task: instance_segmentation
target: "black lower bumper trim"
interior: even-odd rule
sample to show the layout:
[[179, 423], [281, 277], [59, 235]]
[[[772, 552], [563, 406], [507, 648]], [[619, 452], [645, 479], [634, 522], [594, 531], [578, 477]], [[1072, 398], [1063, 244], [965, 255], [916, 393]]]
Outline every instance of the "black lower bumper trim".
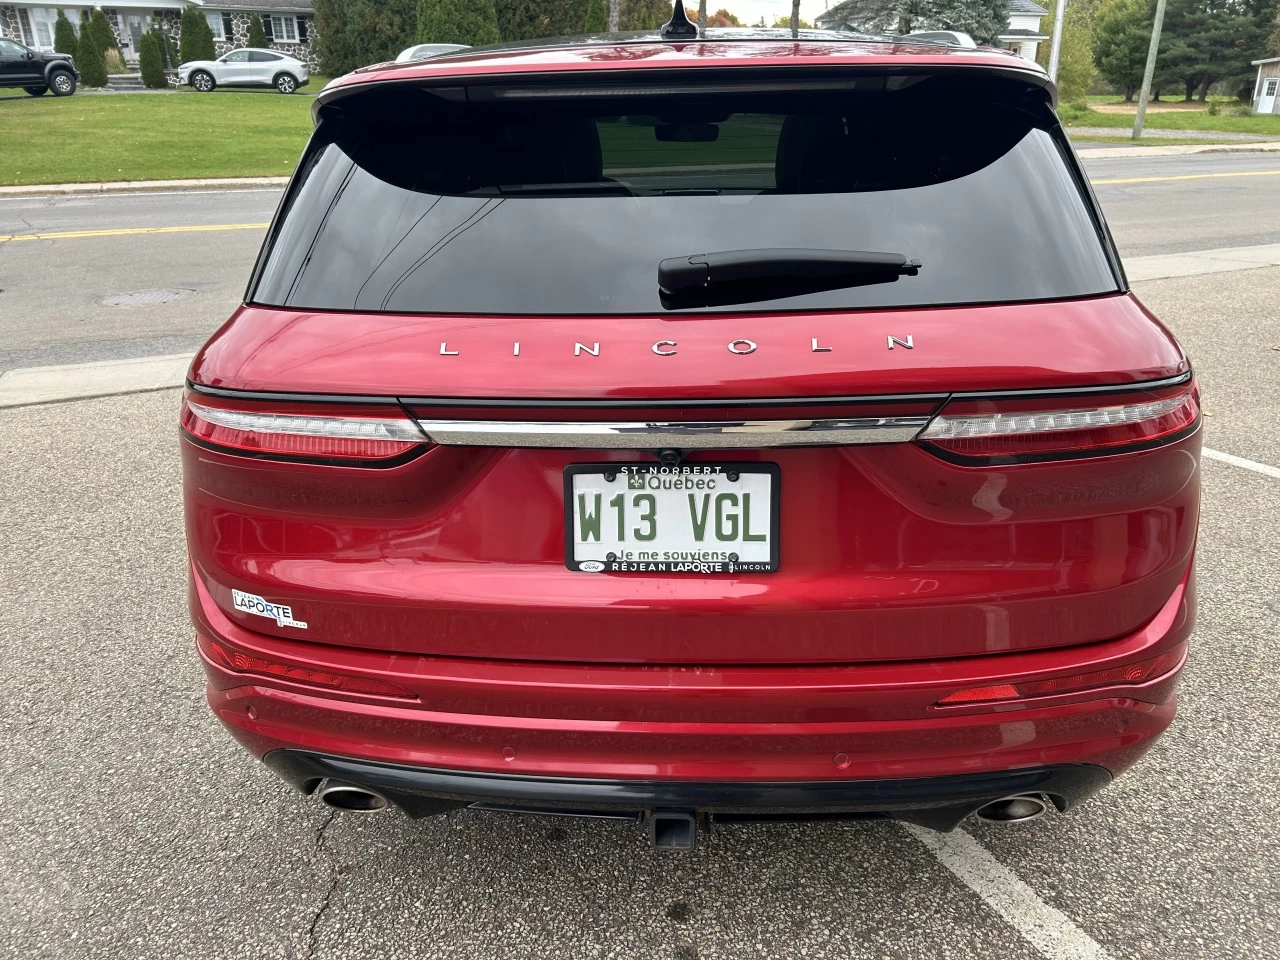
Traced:
[[528, 776], [433, 769], [372, 762], [286, 749], [269, 752], [264, 761], [301, 792], [310, 793], [325, 779], [362, 786], [386, 797], [411, 816], [424, 816], [463, 806], [585, 815], [616, 816], [658, 809], [695, 811], [728, 820], [818, 820], [844, 816], [887, 816], [947, 831], [988, 802], [1020, 794], [1047, 794], [1059, 809], [1067, 810], [1105, 786], [1112, 777], [1106, 769], [1092, 764], [1072, 764], [937, 777], [877, 780], [778, 782], [613, 780]]

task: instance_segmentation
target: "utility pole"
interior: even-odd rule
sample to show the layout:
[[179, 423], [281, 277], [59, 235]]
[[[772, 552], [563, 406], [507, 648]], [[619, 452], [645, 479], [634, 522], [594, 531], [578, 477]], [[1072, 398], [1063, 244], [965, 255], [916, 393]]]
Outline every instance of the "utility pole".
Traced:
[[1166, 7], [1166, 0], [1157, 0], [1151, 37], [1132, 137], [1135, 140], [1141, 140], [1146, 110], [1150, 94], [1158, 52], [1159, 44]]
[[1058, 0], [1057, 4], [1054, 33], [1051, 43], [1051, 47], [1048, 70], [1050, 79], [1056, 83], [1058, 74], [1061, 43], [1064, 30], [1064, 22], [1066, 6], [1066, 0]]
[[610, 33], [615, 33], [619, 31], [619, 12], [620, 0], [609, 0], [608, 13], [608, 29]]

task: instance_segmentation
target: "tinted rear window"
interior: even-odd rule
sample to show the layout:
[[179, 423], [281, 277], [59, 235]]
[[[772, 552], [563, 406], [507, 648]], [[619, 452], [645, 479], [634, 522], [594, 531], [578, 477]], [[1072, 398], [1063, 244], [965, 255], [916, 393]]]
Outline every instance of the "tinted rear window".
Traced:
[[1072, 172], [1064, 141], [1044, 94], [1019, 81], [951, 74], [749, 86], [732, 84], [660, 94], [649, 88], [391, 90], [352, 95], [325, 108], [264, 259], [253, 301], [290, 307], [418, 313], [507, 314], [638, 314], [674, 312], [659, 296], [657, 265], [665, 258], [759, 248], [892, 252], [921, 262], [919, 274], [794, 295], [757, 294], [748, 301], [680, 308], [676, 312], [816, 310], [1046, 300], [1102, 294], [1118, 288], [1097, 222]]

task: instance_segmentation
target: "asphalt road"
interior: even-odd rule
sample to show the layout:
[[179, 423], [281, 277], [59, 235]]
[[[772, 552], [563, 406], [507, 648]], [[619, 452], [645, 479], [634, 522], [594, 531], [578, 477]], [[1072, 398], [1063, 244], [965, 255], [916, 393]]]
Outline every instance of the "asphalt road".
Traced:
[[[465, 811], [415, 823], [397, 813], [333, 816], [315, 800], [297, 797], [233, 744], [207, 710], [187, 624], [176, 437], [176, 390], [0, 411], [0, 779], [9, 801], [0, 810], [0, 958], [394, 958], [763, 958], [1178, 958], [1280, 958], [1280, 827], [1275, 753], [1280, 732], [1280, 480], [1206, 458], [1199, 561], [1200, 620], [1175, 726], [1127, 776], [1075, 813], [1012, 828], [971, 823], [941, 851], [895, 823], [721, 828], [692, 855], [657, 855], [628, 824], [549, 820]], [[256, 230], [0, 243], [0, 348], [13, 355], [93, 357], [106, 348], [157, 354], [151, 345], [203, 338], [237, 298], [259, 239]], [[1207, 446], [1280, 467], [1280, 267], [1143, 283], [1137, 293], [1173, 328], [1195, 360], [1205, 395]], [[266, 220], [274, 196], [260, 194], [96, 199], [80, 209], [27, 209], [19, 232], [9, 201], [0, 202], [0, 233], [62, 230]], [[1217, 191], [1217, 180], [1154, 182], [1158, 197], [1132, 201], [1132, 230], [1141, 209], [1191, 249], [1236, 244], [1279, 212], [1269, 177], [1247, 177], [1251, 198], [1220, 192], [1223, 221], [1200, 238], [1178, 220], [1190, 184]], [[153, 285], [192, 288], [185, 299], [112, 317], [101, 297]], [[1152, 176], [1145, 160], [1092, 169], [1097, 180]], [[61, 309], [38, 314], [38, 289], [60, 297]], [[11, 293], [30, 315], [14, 317]]]
[[[195, 349], [227, 317], [242, 295], [264, 231], [252, 225], [269, 222], [280, 195], [274, 190], [36, 198], [0, 198], [0, 236], [231, 225], [239, 229], [0, 242], [0, 369], [174, 353]], [[1090, 161], [1086, 163], [1122, 254], [1131, 257], [1214, 248], [1280, 242], [1280, 156], [1272, 154], [1203, 154], [1191, 156]], [[180, 296], [170, 302], [120, 306], [103, 304], [107, 298], [152, 291], [176, 291]]]

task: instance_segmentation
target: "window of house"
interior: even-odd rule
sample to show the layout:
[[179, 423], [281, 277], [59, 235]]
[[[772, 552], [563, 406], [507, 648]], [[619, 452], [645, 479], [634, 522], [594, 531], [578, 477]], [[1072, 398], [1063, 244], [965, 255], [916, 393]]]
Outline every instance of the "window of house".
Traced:
[[205, 17], [210, 28], [215, 41], [225, 41], [227, 38], [224, 31], [223, 14], [216, 12], [206, 12]]
[[1264, 90], [1264, 96], [1270, 97], [1277, 95], [1277, 88], [1280, 87], [1280, 78], [1270, 78], [1265, 81]]
[[30, 8], [30, 16], [31, 46], [41, 50], [50, 51], [54, 49], [57, 8]]
[[282, 16], [276, 15], [268, 18], [271, 24], [271, 39], [277, 43], [298, 43], [297, 22], [295, 16]]

